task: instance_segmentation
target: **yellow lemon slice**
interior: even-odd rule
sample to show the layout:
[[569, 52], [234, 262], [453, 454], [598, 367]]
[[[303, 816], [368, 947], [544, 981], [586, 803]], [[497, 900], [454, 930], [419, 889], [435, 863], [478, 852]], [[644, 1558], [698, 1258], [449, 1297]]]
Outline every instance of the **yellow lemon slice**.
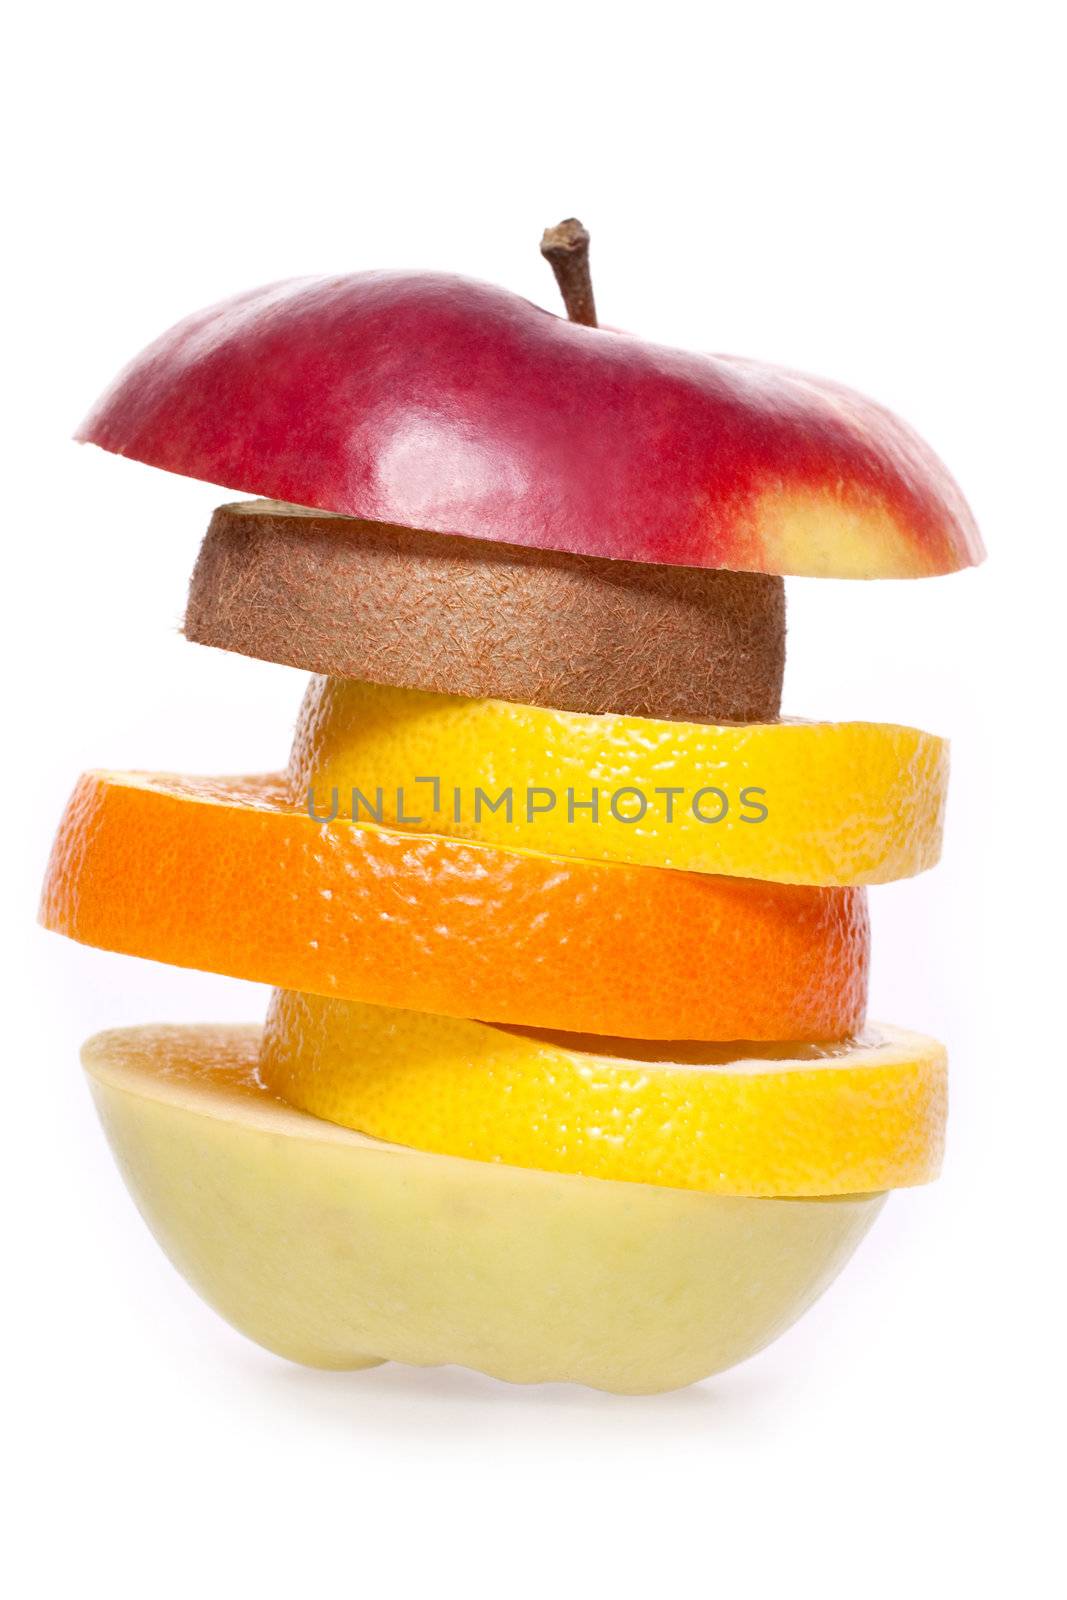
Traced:
[[858, 1195], [825, 1200], [736, 1199], [496, 1166], [397, 1148], [308, 1116], [281, 1103], [256, 1077], [260, 1029], [206, 1027], [118, 1029], [89, 1041], [82, 1055], [108, 1139], [137, 1206], [169, 1257], [206, 1301], [250, 1339], [296, 1362], [334, 1369], [366, 1367], [383, 1358], [419, 1365], [455, 1363], [515, 1382], [571, 1381], [621, 1393], [648, 1393], [680, 1387], [746, 1359], [789, 1327], [835, 1278], [875, 1219], [884, 1196]]
[[864, 885], [907, 877], [932, 865], [939, 857], [949, 754], [944, 740], [918, 730], [889, 724], [796, 722], [713, 725], [562, 711], [329, 678], [316, 678], [306, 695], [290, 763], [291, 795], [321, 819], [351, 817], [556, 854], [810, 885]]
[[859, 1039], [839, 1045], [718, 1045], [612, 1040], [496, 1026], [275, 990], [264, 1033], [260, 1073], [265, 1084], [298, 1108], [341, 1125], [414, 1148], [521, 1167], [730, 1195], [759, 1196], [834, 1195], [919, 1184], [935, 1178], [941, 1162], [946, 1106], [946, 1056], [936, 1041], [895, 1028], [873, 1026]]

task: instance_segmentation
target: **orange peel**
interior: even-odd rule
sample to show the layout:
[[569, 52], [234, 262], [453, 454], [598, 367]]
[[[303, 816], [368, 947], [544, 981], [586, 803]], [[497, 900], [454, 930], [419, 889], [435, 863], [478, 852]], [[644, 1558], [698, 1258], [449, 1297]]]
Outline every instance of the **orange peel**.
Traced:
[[450, 1015], [627, 1036], [713, 1038], [844, 1037], [863, 1025], [870, 933], [863, 890], [795, 887], [580, 861], [340, 821], [323, 828], [287, 799], [282, 776], [211, 780], [147, 774], [89, 773], [77, 785], [59, 829], [45, 881], [41, 912], [45, 926], [89, 945], [288, 988]]

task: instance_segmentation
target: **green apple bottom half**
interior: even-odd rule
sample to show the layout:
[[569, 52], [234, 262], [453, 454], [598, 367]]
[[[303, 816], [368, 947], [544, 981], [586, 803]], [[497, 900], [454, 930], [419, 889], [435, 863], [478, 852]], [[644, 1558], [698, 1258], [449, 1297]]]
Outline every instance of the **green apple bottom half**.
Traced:
[[585, 230], [570, 221], [544, 236], [569, 316], [462, 277], [381, 271], [289, 282], [245, 294], [185, 320], [132, 361], [93, 411], [79, 437], [136, 460], [264, 498], [219, 508], [197, 560], [185, 622], [188, 638], [313, 673], [287, 771], [243, 779], [95, 771], [81, 778], [62, 820], [43, 890], [43, 924], [88, 944], [273, 985], [266, 1027], [133, 1027], [92, 1038], [83, 1057], [105, 1130], [134, 1199], [174, 1265], [225, 1319], [270, 1350], [315, 1367], [458, 1363], [516, 1383], [566, 1379], [625, 1394], [675, 1389], [746, 1358], [795, 1321], [848, 1260], [892, 1188], [931, 1180], [940, 1166], [945, 1110], [945, 1054], [937, 1042], [865, 1019], [869, 941], [865, 887], [923, 870], [938, 858], [947, 763], [944, 742], [912, 728], [781, 720], [785, 574], [886, 579], [949, 573], [981, 560], [981, 542], [962, 496], [936, 458], [900, 420], [843, 387], [753, 362], [670, 350], [596, 326]]

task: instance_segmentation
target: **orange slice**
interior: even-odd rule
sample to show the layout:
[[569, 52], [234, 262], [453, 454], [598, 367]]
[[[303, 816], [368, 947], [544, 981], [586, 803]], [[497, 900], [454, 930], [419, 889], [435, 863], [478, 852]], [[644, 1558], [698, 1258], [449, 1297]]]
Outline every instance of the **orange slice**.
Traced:
[[558, 710], [332, 678], [317, 678], [309, 685], [291, 757], [293, 797], [304, 801], [311, 790], [317, 813], [361, 816], [397, 826], [413, 815], [434, 832], [573, 856], [814, 885], [873, 884], [910, 876], [934, 864], [939, 857], [948, 766], [947, 744], [918, 729], [879, 723], [787, 722], [721, 725]]
[[872, 1026], [860, 1039], [829, 1045], [659, 1044], [516, 1030], [281, 991], [273, 999], [264, 1034], [261, 1073], [264, 1083], [297, 1108], [366, 1134], [427, 1151], [525, 1167], [724, 1194], [773, 1197], [864, 1192], [923, 1183], [935, 1178], [941, 1163], [946, 1107], [946, 1053], [936, 1041], [898, 1029]]
[[90, 773], [79, 782], [60, 826], [46, 878], [40, 917], [46, 926], [90, 945], [304, 991], [450, 1015], [623, 1036], [710, 1039], [839, 1038], [855, 1032], [863, 1022], [869, 946], [866, 900], [861, 890], [807, 888], [577, 861], [340, 821], [322, 827], [286, 798], [283, 777], [196, 779], [169, 775]]

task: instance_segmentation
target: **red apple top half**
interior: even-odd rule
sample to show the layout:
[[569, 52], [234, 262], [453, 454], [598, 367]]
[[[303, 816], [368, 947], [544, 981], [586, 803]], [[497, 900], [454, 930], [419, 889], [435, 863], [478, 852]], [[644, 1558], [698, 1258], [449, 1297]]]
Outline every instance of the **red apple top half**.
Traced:
[[746, 359], [685, 352], [560, 317], [500, 288], [438, 273], [376, 271], [291, 281], [241, 294], [179, 322], [128, 365], [79, 430], [78, 437], [148, 464], [239, 491], [367, 520], [526, 546], [632, 561], [791, 575], [889, 579], [942, 574], [979, 562], [985, 553], [974, 520], [955, 482], [920, 437], [888, 411], [845, 387]]

